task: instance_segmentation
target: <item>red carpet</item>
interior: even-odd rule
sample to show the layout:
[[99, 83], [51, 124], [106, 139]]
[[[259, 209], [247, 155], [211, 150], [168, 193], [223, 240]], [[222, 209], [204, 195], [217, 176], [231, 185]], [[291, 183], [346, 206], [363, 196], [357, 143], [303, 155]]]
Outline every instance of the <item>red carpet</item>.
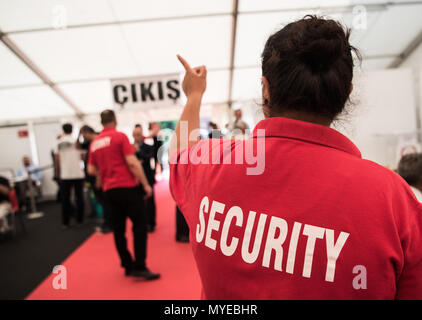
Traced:
[[[200, 280], [189, 244], [175, 242], [175, 204], [170, 194], [167, 180], [159, 182], [155, 187], [157, 208], [157, 227], [155, 233], [149, 234], [148, 245], [147, 264], [151, 271], [161, 273], [161, 279], [155, 281], [147, 282], [125, 277], [116, 252], [112, 234], [102, 235], [95, 233], [62, 263], [67, 269], [67, 289], [54, 290], [52, 283], [56, 274], [52, 274], [39, 285], [27, 298], [31, 300], [70, 299], [149, 299], [153, 300], [158, 299], [168, 300], [173, 299], [200, 299], [201, 287]], [[129, 247], [133, 245], [131, 233], [127, 224], [127, 236]]]

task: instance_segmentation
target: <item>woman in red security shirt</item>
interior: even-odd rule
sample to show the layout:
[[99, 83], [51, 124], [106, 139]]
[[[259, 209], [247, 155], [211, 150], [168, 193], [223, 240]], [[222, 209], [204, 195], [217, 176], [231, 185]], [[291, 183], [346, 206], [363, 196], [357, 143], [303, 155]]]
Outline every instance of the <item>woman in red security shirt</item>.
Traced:
[[187, 101], [170, 146], [171, 162], [170, 188], [189, 225], [191, 243], [203, 286], [203, 297], [209, 299], [422, 299], [422, 208], [405, 182], [395, 173], [370, 161], [361, 158], [361, 153], [352, 142], [329, 126], [343, 110], [352, 90], [353, 66], [352, 53], [355, 49], [349, 43], [349, 32], [335, 21], [308, 16], [303, 19], [289, 24], [268, 38], [262, 56], [262, 91], [264, 120], [258, 123], [250, 137], [243, 141], [225, 141], [218, 139], [201, 140], [192, 138], [198, 136], [200, 103], [206, 87], [206, 70], [203, 66], [192, 69], [184, 59], [179, 57], [186, 70], [183, 86]]

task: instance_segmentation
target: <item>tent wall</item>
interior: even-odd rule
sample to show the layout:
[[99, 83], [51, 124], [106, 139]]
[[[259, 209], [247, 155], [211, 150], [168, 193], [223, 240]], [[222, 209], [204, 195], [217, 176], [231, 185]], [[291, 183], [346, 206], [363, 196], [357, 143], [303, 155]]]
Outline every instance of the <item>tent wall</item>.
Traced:
[[43, 172], [43, 183], [42, 188], [43, 196], [50, 197], [55, 197], [57, 190], [57, 183], [53, 181], [54, 171], [52, 153], [56, 145], [57, 137], [61, 132], [61, 124], [58, 122], [48, 122], [44, 123], [35, 123], [33, 127], [38, 157], [38, 162], [39, 166], [43, 168], [48, 167]]
[[[411, 68], [413, 75], [413, 80], [414, 96], [416, 105], [416, 109], [420, 120], [419, 125], [420, 129], [422, 126], [420, 123], [422, 123], [422, 42], [407, 58], [407, 59], [402, 62], [399, 67], [402, 68]], [[419, 132], [419, 138], [422, 142], [422, 132]]]
[[2, 150], [0, 160], [0, 170], [3, 174], [4, 171], [12, 170], [14, 172], [21, 166], [22, 162], [22, 157], [25, 155], [31, 155], [30, 141], [29, 137], [19, 137], [18, 135], [19, 131], [24, 130], [28, 130], [28, 125], [17, 125], [19, 126], [5, 127], [0, 128], [0, 143]]
[[417, 137], [417, 127], [412, 70], [404, 68], [375, 71], [358, 75], [354, 78], [354, 91], [351, 98], [352, 105], [348, 106], [350, 111], [342, 116], [335, 126], [355, 143], [361, 151], [364, 158], [369, 159], [386, 166], [395, 169], [398, 161], [398, 149], [403, 143], [410, 142]]

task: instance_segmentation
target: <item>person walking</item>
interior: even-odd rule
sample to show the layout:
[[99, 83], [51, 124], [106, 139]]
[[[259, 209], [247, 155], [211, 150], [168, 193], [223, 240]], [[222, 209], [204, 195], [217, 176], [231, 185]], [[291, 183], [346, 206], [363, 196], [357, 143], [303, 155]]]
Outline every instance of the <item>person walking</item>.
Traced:
[[[145, 205], [147, 217], [147, 228], [148, 232], [154, 232], [156, 225], [156, 210], [155, 197], [154, 186], [156, 182], [155, 177], [155, 160], [154, 145], [149, 145], [145, 143], [145, 137], [143, 134], [143, 127], [139, 124], [133, 129], [134, 147], [136, 156], [141, 164], [149, 184], [153, 190], [152, 195], [145, 200]], [[154, 160], [154, 168], [150, 165]]]
[[73, 208], [71, 200], [71, 193], [73, 188], [76, 201], [76, 219], [77, 225], [81, 225], [84, 220], [84, 199], [83, 195], [84, 179], [83, 163], [81, 150], [77, 148], [75, 139], [72, 137], [73, 127], [69, 122], [62, 125], [63, 133], [58, 140], [57, 143], [54, 155], [55, 159], [55, 177], [58, 177], [60, 184], [60, 189], [61, 195], [60, 199], [62, 206], [62, 225], [65, 230], [70, 227], [70, 219], [72, 214]]
[[84, 125], [80, 130], [80, 134], [83, 138], [83, 142], [81, 144], [81, 149], [85, 151], [84, 157], [85, 179], [88, 185], [89, 190], [92, 203], [92, 208], [93, 214], [90, 215], [101, 219], [101, 223], [97, 229], [100, 233], [105, 234], [112, 232], [111, 222], [111, 218], [106, 206], [104, 204], [104, 194], [102, 190], [101, 183], [100, 179], [96, 179], [98, 177], [89, 175], [87, 171], [88, 166], [89, 150], [91, 144], [93, 140], [97, 137], [98, 133], [92, 128], [90, 126]]
[[[117, 122], [114, 111], [106, 110], [101, 113], [101, 123], [105, 129], [91, 142], [88, 164], [88, 173], [100, 179], [105, 196], [105, 206], [107, 206], [112, 218], [112, 225], [115, 243], [121, 261], [121, 265], [125, 270], [125, 275], [150, 280], [158, 279], [160, 275], [152, 272], [146, 267], [147, 244], [147, 219], [144, 206], [144, 198], [151, 197], [152, 189], [147, 180], [139, 161], [135, 155], [135, 151], [125, 134], [116, 130]], [[129, 253], [125, 235], [127, 218], [131, 218], [134, 243], [134, 257]], [[143, 191], [139, 186], [141, 182]]]

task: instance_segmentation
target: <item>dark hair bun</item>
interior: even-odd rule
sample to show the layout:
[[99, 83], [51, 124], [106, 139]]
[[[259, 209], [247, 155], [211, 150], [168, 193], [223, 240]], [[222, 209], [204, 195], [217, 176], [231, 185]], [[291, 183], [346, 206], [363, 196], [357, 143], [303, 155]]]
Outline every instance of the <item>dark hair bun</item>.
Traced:
[[352, 51], [360, 58], [359, 52], [349, 44], [350, 29], [344, 28], [339, 22], [321, 17], [313, 16], [305, 16], [303, 19], [290, 23], [269, 37], [262, 54], [262, 74], [269, 82], [269, 111], [271, 115], [282, 115], [286, 110], [293, 111], [303, 111], [325, 117], [332, 120], [344, 109], [345, 103], [349, 98], [354, 65]]
[[295, 49], [300, 60], [304, 62], [313, 72], [320, 72], [326, 70], [347, 52], [347, 40], [342, 28], [334, 20], [309, 20]]

